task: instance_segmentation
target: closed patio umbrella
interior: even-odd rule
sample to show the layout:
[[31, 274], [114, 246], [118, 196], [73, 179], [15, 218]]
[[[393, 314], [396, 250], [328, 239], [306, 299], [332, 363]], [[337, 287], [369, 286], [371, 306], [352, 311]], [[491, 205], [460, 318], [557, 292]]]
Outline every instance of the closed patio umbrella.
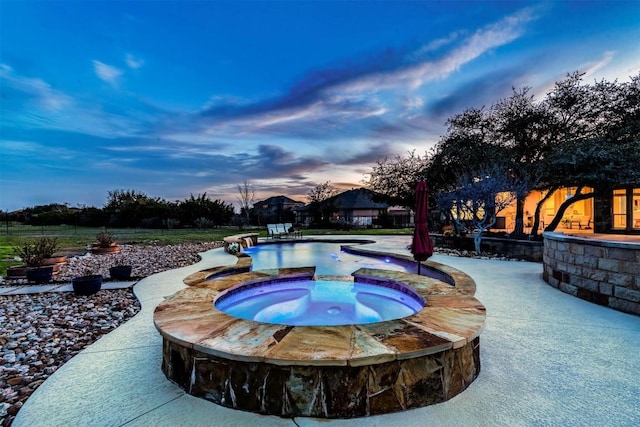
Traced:
[[433, 255], [433, 245], [430, 238], [428, 228], [426, 223], [428, 210], [428, 187], [426, 181], [423, 179], [418, 182], [416, 189], [415, 225], [412, 241], [411, 251], [415, 260], [418, 261], [418, 274], [420, 274], [420, 262], [426, 260]]

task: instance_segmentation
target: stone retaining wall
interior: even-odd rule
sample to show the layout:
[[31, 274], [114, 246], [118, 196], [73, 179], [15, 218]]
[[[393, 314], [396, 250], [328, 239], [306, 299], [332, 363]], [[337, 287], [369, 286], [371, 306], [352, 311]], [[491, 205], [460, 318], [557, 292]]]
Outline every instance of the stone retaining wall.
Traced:
[[[541, 262], [543, 257], [543, 244], [539, 241], [521, 240], [491, 237], [483, 237], [481, 241], [481, 250], [534, 262]], [[474, 243], [472, 234], [464, 237], [452, 236], [444, 236], [440, 234], [430, 234], [431, 238], [436, 246], [463, 250], [474, 251]]]
[[640, 315], [640, 243], [618, 242], [568, 236], [561, 233], [544, 233], [543, 279], [552, 286], [579, 298], [624, 312]]

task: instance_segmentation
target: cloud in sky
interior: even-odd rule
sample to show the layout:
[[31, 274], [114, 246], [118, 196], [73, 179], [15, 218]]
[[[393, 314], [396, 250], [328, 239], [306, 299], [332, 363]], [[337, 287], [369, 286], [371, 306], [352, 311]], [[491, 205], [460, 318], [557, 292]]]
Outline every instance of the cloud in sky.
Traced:
[[132, 54], [128, 53], [127, 55], [126, 53], [125, 61], [129, 68], [134, 69], [138, 69], [144, 65], [144, 60], [134, 57]]
[[[326, 135], [331, 138], [337, 125], [348, 129], [348, 124], [374, 117], [380, 117], [391, 111], [391, 103], [397, 101], [386, 98], [399, 91], [412, 93], [427, 83], [439, 79], [443, 79], [469, 62], [487, 52], [516, 39], [523, 31], [523, 26], [533, 19], [531, 11], [526, 9], [489, 25], [462, 39], [459, 44], [436, 59], [423, 59], [415, 53], [425, 51], [424, 46], [415, 51], [385, 51], [362, 63], [313, 71], [302, 80], [294, 84], [290, 90], [281, 97], [244, 105], [230, 104], [217, 105], [202, 113], [217, 128], [227, 125], [231, 128], [237, 127], [248, 133], [272, 130], [276, 133], [290, 134], [298, 132], [300, 127], [306, 129], [310, 122], [327, 126], [315, 127], [318, 132], [324, 127], [327, 131]], [[303, 131], [303, 135], [308, 135], [308, 131]]]
[[9, 94], [13, 93], [17, 94], [25, 99], [26, 103], [39, 109], [48, 111], [54, 113], [63, 109], [72, 103], [72, 98], [61, 92], [55, 89], [48, 83], [40, 78], [28, 77], [17, 75], [12, 68], [12, 67], [6, 64], [0, 64], [0, 79], [7, 83], [2, 85], [5, 100]]
[[102, 62], [97, 60], [93, 60], [94, 69], [97, 76], [102, 80], [106, 82], [115, 87], [117, 87], [119, 78], [122, 76], [123, 72], [122, 70], [110, 65], [108, 65]]
[[[488, 105], [509, 94], [512, 87], [529, 86], [541, 91], [568, 73], [580, 68], [594, 78], [640, 68], [640, 49], [631, 43], [640, 34], [629, 18], [628, 6], [597, 1], [569, 14], [567, 4], [492, 3], [438, 3], [423, 2], [375, 3], [364, 9], [353, 3], [273, 3], [265, 10], [234, 3], [202, 3], [197, 15], [173, 1], [135, 8], [127, 3], [96, 3], [94, 9], [81, 2], [73, 3], [84, 22], [68, 21], [57, 4], [41, 4], [41, 15], [34, 19], [33, 10], [19, 3], [7, 3], [0, 22], [4, 32], [0, 63], [3, 182], [25, 181], [22, 190], [57, 180], [73, 185], [77, 203], [100, 205], [109, 189], [135, 188], [155, 196], [173, 198], [205, 192], [233, 203], [238, 182], [248, 178], [256, 183], [259, 197], [285, 194], [302, 199], [315, 184], [329, 180], [347, 187], [360, 185], [364, 174], [379, 160], [412, 150], [424, 152], [443, 134], [446, 118], [467, 108]], [[2, 188], [0, 208], [7, 209], [59, 201], [58, 195]], [[24, 34], [38, 31], [37, 19], [50, 19], [54, 34], [31, 44]], [[28, 151], [59, 152], [38, 166], [23, 164]], [[358, 16], [358, 31], [354, 33], [354, 22], [348, 16]], [[598, 33], [607, 34], [607, 43], [599, 43]], [[591, 31], [586, 37], [579, 32], [587, 25]], [[331, 16], [332, 26], [319, 25]], [[82, 169], [69, 160], [83, 161]]]

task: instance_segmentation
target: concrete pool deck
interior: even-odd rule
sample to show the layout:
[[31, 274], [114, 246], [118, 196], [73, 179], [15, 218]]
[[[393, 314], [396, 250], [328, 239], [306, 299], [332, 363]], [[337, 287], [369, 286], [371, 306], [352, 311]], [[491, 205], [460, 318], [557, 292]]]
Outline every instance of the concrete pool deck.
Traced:
[[[640, 420], [638, 405], [640, 394], [640, 317], [622, 313], [578, 299], [553, 288], [542, 281], [542, 263], [471, 259], [437, 255], [432, 260], [460, 269], [476, 280], [476, 296], [487, 308], [486, 326], [481, 336], [481, 371], [479, 377], [463, 393], [444, 403], [398, 413], [346, 420], [303, 418], [288, 419], [231, 410], [189, 395], [166, 379], [160, 368], [162, 357], [162, 338], [153, 325], [154, 306], [185, 286], [181, 280], [189, 274], [213, 266], [235, 263], [236, 258], [218, 249], [205, 253], [201, 262], [192, 266], [156, 274], [138, 282], [133, 288], [143, 307], [137, 316], [82, 351], [42, 384], [27, 401], [14, 420], [13, 426], [187, 426], [210, 425], [241, 426], [319, 426], [329, 424], [339, 426], [366, 426], [555, 425], [637, 425]], [[369, 246], [377, 250], [407, 255], [411, 236], [361, 236], [378, 242]]]

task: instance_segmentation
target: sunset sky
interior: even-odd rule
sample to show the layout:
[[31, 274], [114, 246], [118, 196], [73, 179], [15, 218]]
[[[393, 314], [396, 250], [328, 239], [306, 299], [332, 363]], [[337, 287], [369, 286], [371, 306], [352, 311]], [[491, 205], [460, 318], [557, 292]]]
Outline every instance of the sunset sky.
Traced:
[[247, 179], [255, 186], [257, 199], [284, 194], [303, 202], [312, 187], [325, 181], [344, 189], [361, 186], [377, 160], [414, 151], [423, 155], [445, 132], [445, 119], [469, 107], [488, 106], [520, 87], [529, 86], [540, 100], [556, 81], [577, 70], [585, 72], [585, 83], [600, 79], [626, 81], [640, 71], [640, 1], [406, 1], [45, 1], [0, 1], [0, 209], [7, 210], [55, 202], [103, 207], [109, 190], [133, 189], [172, 201], [206, 192], [211, 197], [237, 204], [238, 185]]

